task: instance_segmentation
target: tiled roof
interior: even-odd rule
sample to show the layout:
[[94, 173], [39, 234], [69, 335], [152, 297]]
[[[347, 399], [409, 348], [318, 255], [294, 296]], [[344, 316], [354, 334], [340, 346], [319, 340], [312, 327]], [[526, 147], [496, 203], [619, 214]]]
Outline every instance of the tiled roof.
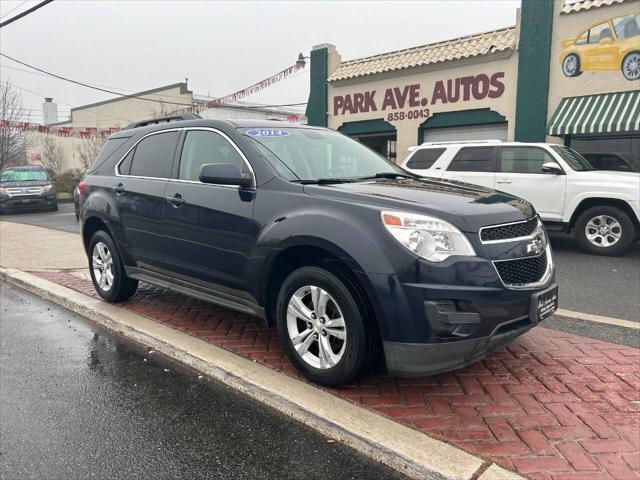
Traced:
[[596, 8], [604, 6], [608, 6], [614, 4], [618, 4], [623, 3], [628, 0], [584, 0], [565, 4], [561, 12], [563, 14], [579, 12], [579, 11], [588, 10], [592, 8]]
[[515, 26], [472, 35], [416, 47], [343, 62], [327, 81], [333, 81], [432, 64], [465, 58], [481, 56], [497, 52], [515, 49], [515, 41], [516, 31]]

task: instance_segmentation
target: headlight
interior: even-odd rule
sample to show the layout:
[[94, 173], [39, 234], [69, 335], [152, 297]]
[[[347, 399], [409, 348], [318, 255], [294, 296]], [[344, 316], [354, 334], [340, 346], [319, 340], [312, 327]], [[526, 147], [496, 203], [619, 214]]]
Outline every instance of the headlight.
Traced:
[[476, 256], [475, 252], [472, 246], [464, 234], [454, 226], [443, 220], [431, 216], [401, 212], [381, 211], [382, 222], [390, 233], [405, 247], [416, 254], [429, 261], [440, 262], [453, 255], [468, 256]]
[[43, 187], [43, 193], [47, 193], [53, 190], [54, 186], [52, 185], [48, 185]]

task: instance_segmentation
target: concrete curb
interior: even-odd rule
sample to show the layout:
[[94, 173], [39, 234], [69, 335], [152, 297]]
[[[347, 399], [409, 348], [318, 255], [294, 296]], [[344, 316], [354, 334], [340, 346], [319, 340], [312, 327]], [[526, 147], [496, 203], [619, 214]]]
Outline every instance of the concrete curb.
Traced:
[[282, 374], [258, 363], [251, 361], [183, 332], [179, 331], [143, 316], [19, 270], [0, 268], [1, 279], [62, 306], [137, 342], [164, 354], [230, 386], [332, 438], [339, 440], [362, 453], [415, 479], [490, 480], [497, 478], [515, 480], [524, 478], [464, 451], [395, 422], [307, 383]]

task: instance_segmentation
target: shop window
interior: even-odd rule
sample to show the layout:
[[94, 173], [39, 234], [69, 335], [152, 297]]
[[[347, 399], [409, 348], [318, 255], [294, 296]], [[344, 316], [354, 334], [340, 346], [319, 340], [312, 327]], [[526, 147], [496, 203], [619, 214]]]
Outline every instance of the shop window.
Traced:
[[542, 167], [544, 163], [552, 162], [556, 163], [554, 159], [544, 150], [540, 148], [530, 147], [502, 147], [501, 152], [501, 172], [512, 173], [543, 174]]
[[591, 29], [589, 35], [589, 44], [597, 44], [604, 39], [612, 39], [611, 31], [609, 27], [609, 23], [608, 22], [596, 26]]
[[580, 137], [571, 136], [569, 142], [569, 146], [584, 156], [596, 169], [603, 170], [628, 171], [640, 171], [640, 136], [634, 135], [626, 136], [602, 136]]
[[416, 150], [409, 160], [406, 167], [413, 169], [429, 169], [436, 161], [445, 151], [445, 148], [425, 148]]
[[458, 152], [447, 169], [448, 171], [471, 172], [496, 172], [496, 149], [493, 147], [465, 147]]

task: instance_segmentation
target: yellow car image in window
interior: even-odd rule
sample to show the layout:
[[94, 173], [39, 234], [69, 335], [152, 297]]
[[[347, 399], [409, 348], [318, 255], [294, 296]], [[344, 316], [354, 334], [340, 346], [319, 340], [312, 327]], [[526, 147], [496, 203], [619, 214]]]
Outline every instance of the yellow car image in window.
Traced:
[[626, 15], [605, 20], [593, 25], [575, 37], [561, 41], [563, 50], [559, 60], [561, 64], [564, 75], [568, 77], [575, 77], [588, 70], [595, 70], [608, 71], [620, 69], [625, 79], [630, 80], [640, 80], [640, 15]]

